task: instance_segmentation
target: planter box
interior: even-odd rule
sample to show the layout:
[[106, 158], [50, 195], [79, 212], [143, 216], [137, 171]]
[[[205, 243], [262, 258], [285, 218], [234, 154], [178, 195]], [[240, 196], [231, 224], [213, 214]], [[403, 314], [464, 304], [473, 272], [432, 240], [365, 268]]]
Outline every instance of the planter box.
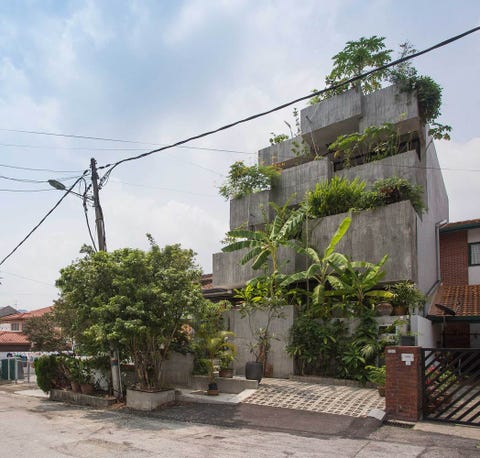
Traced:
[[67, 402], [79, 405], [86, 405], [99, 408], [104, 408], [109, 406], [115, 403], [116, 399], [113, 397], [102, 397], [98, 396], [88, 395], [67, 390], [52, 389], [50, 392], [50, 400], [54, 401], [58, 401]]
[[171, 403], [175, 401], [175, 390], [167, 390], [152, 392], [143, 391], [137, 390], [127, 389], [127, 397], [126, 406], [134, 410], [149, 411], [153, 410], [163, 405]]

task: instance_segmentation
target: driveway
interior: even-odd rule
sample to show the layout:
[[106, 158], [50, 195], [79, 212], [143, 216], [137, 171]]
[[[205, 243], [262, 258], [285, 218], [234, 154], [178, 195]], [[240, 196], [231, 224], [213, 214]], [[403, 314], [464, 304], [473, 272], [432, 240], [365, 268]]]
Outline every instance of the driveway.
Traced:
[[380, 397], [376, 389], [363, 388], [351, 386], [336, 386], [281, 379], [266, 378], [262, 380], [261, 384], [256, 392], [242, 402], [257, 405], [332, 414], [343, 415], [354, 417], [366, 417], [372, 409], [385, 409], [385, 398]]

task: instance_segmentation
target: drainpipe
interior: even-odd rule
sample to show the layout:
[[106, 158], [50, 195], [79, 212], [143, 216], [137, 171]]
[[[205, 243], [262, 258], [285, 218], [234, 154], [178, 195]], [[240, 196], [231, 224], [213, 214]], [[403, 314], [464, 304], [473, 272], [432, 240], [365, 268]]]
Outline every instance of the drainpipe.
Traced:
[[[436, 263], [437, 279], [431, 287], [426, 294], [427, 297], [431, 295], [435, 289], [441, 282], [440, 256], [440, 246], [439, 233], [439, 229], [448, 223], [448, 219], [445, 219], [435, 223], [435, 231], [436, 253]], [[426, 316], [427, 310], [423, 310], [423, 315]]]

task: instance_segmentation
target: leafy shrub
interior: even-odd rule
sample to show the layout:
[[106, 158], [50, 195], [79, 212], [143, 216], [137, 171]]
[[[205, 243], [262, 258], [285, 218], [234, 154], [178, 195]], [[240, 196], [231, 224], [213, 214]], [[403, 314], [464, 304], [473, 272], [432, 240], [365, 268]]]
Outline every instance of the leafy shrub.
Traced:
[[242, 161], [238, 161], [231, 165], [229, 173], [225, 182], [219, 189], [220, 195], [227, 199], [239, 198], [257, 192], [270, 189], [273, 180], [279, 176], [279, 171], [273, 166], [254, 165], [248, 166]]
[[323, 375], [336, 375], [337, 369], [336, 361], [342, 353], [343, 344], [346, 340], [346, 329], [343, 323], [339, 320], [327, 320], [313, 319], [308, 316], [298, 316], [294, 322], [290, 331], [290, 340], [286, 349], [288, 354], [296, 358], [301, 374], [310, 374], [319, 373]]
[[66, 386], [68, 382], [63, 358], [53, 355], [42, 356], [34, 361], [34, 366], [38, 385], [43, 391], [47, 393], [52, 389]]
[[289, 137], [289, 136], [285, 134], [279, 134], [277, 135], [273, 132], [271, 132], [272, 137], [269, 138], [270, 145], [274, 145], [282, 143], [290, 138]]
[[404, 307], [408, 309], [410, 313], [415, 310], [421, 310], [426, 302], [426, 296], [418, 289], [414, 283], [407, 281], [403, 281], [394, 284], [389, 287], [389, 291], [393, 293], [393, 298], [392, 296], [391, 302], [394, 307]]
[[404, 178], [393, 176], [387, 178], [381, 179], [374, 182], [371, 193], [365, 196], [364, 197], [363, 207], [366, 208], [387, 205], [405, 200], [409, 200], [417, 213], [421, 214], [425, 208], [423, 201], [423, 190], [422, 186], [413, 184]]
[[365, 368], [367, 372], [367, 376], [369, 381], [374, 384], [378, 386], [385, 386], [386, 380], [386, 366], [382, 366], [378, 367], [371, 365], [369, 365], [365, 367]]
[[316, 184], [315, 190], [308, 192], [306, 196], [306, 201], [309, 212], [312, 216], [317, 218], [345, 212], [353, 208], [355, 209], [362, 208], [362, 199], [366, 183], [357, 179], [350, 181], [344, 177], [335, 176], [331, 180]]

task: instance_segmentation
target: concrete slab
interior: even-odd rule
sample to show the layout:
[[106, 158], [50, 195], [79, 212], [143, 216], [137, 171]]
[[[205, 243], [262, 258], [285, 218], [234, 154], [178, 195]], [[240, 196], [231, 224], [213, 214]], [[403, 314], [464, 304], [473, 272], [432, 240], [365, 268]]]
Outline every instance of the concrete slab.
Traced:
[[220, 393], [216, 396], [207, 395], [205, 391], [199, 390], [180, 389], [176, 389], [176, 401], [209, 404], [238, 404], [253, 394], [257, 390], [253, 389], [247, 389], [238, 394], [228, 393]]
[[480, 428], [473, 426], [460, 425], [456, 424], [451, 424], [436, 422], [431, 422], [423, 421], [421, 422], [417, 422], [413, 428], [414, 430], [442, 434], [451, 435], [464, 438], [480, 440]]
[[18, 394], [18, 395], [34, 397], [41, 398], [49, 398], [49, 395], [41, 390], [42, 389], [23, 389], [25, 390], [15, 391], [14, 390], [14, 394]]

